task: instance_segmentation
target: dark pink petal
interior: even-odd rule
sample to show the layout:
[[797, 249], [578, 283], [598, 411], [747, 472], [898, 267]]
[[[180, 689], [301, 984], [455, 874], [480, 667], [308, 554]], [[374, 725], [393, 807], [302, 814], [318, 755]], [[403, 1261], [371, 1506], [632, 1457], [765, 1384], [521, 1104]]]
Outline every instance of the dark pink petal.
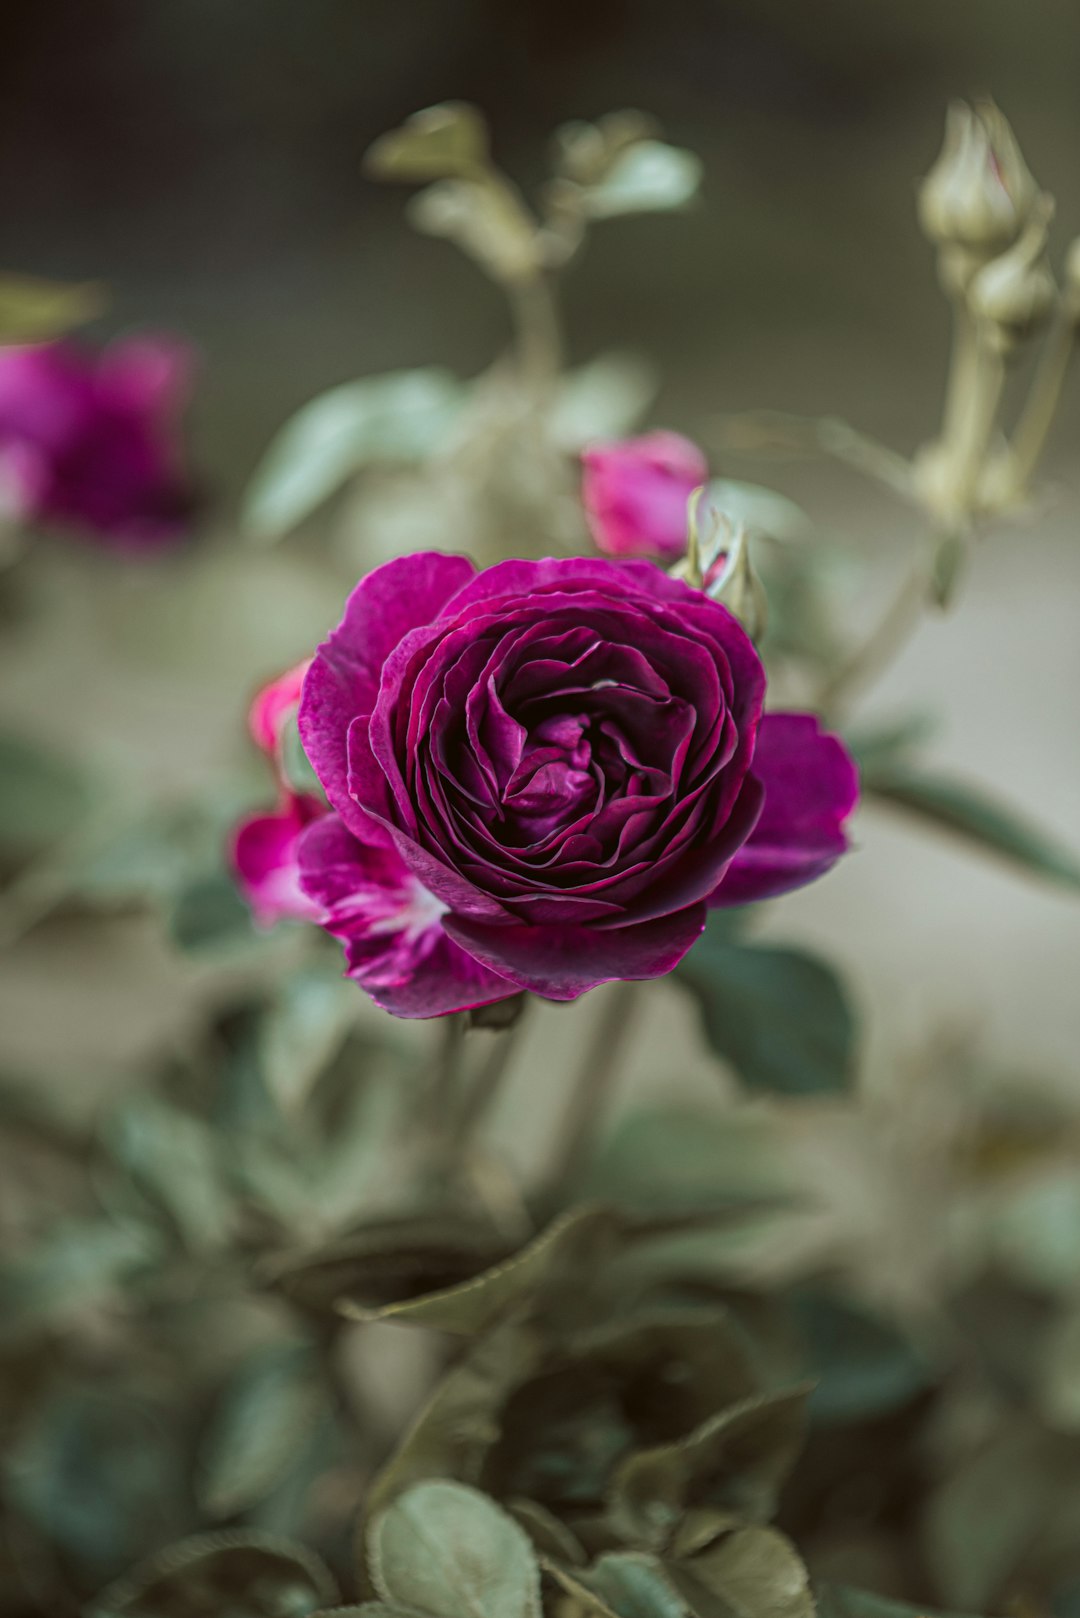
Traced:
[[699, 905], [643, 923], [621, 927], [492, 925], [448, 915], [443, 922], [448, 935], [491, 970], [500, 973], [511, 985], [559, 1001], [571, 1000], [607, 981], [651, 979], [671, 972], [704, 930], [706, 907]]
[[[474, 575], [473, 565], [465, 557], [422, 553], [391, 561], [362, 579], [350, 596], [342, 622], [317, 651], [304, 683], [299, 720], [303, 744], [330, 800], [350, 828], [362, 836], [366, 818], [350, 794], [348, 742], [350, 724], [359, 715], [370, 715], [376, 703], [384, 663], [408, 631], [429, 623], [449, 599]], [[358, 751], [364, 749], [362, 737], [353, 737]]]
[[289, 715], [299, 704], [303, 681], [312, 660], [306, 659], [263, 687], [252, 701], [248, 715], [249, 730], [257, 746], [272, 759], [276, 759], [280, 748], [283, 728]]
[[358, 841], [336, 815], [329, 815], [310, 827], [301, 841], [300, 858], [304, 891], [321, 912], [326, 928], [344, 941], [347, 973], [382, 1007], [402, 1017], [432, 1017], [491, 1003], [515, 993], [514, 987], [476, 961], [447, 937], [442, 924], [446, 907], [424, 888], [391, 848]]
[[686, 551], [688, 501], [693, 491], [708, 479], [706, 456], [689, 440], [673, 432], [657, 431], [637, 438], [593, 444], [584, 451], [582, 497], [590, 530], [598, 548], [610, 558], [654, 556], [671, 562]]
[[710, 900], [713, 905], [738, 905], [782, 894], [810, 882], [828, 870], [849, 847], [843, 825], [858, 800], [858, 778], [855, 766], [838, 737], [823, 731], [815, 715], [778, 713], [765, 715], [761, 723], [752, 768], [765, 790], [764, 808], [754, 830]]
[[189, 345], [166, 333], [149, 333], [119, 339], [109, 345], [101, 354], [97, 373], [98, 389], [114, 402], [164, 420], [174, 415], [186, 401], [190, 392], [194, 369], [194, 353]]
[[297, 796], [290, 799], [276, 812], [246, 818], [234, 831], [231, 849], [231, 862], [236, 879], [259, 924], [268, 926], [285, 917], [320, 922], [323, 909], [301, 888], [298, 850], [301, 833], [324, 811], [317, 799]]

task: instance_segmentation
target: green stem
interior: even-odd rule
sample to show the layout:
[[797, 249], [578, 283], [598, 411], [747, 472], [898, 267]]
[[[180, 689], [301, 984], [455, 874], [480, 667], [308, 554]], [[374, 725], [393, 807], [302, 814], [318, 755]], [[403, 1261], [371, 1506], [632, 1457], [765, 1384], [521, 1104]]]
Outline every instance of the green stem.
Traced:
[[891, 600], [873, 632], [825, 682], [819, 692], [816, 705], [822, 716], [832, 721], [849, 707], [853, 700], [885, 670], [903, 647], [922, 615], [927, 593], [927, 578], [921, 559], [917, 558], [903, 578], [899, 589]]
[[453, 1120], [455, 1113], [463, 1063], [464, 1041], [468, 1023], [467, 1014], [459, 1011], [441, 1019], [441, 1042], [428, 1100], [428, 1123], [433, 1139], [441, 1144], [448, 1143], [453, 1135]]
[[612, 987], [605, 998], [585, 1050], [555, 1141], [549, 1198], [557, 1205], [572, 1194], [594, 1148], [596, 1136], [620, 1070], [623, 1051], [633, 1024], [632, 1011], [637, 995], [637, 985], [632, 982], [622, 982]]
[[517, 349], [522, 375], [532, 390], [545, 402], [554, 387], [562, 362], [562, 341], [556, 303], [549, 280], [543, 270], [537, 269], [534, 274], [511, 285], [508, 289], [515, 324]]
[[1075, 314], [1062, 310], [1052, 328], [1042, 351], [1028, 397], [1017, 424], [1010, 449], [1010, 463], [1017, 493], [1023, 492], [1036, 468], [1051, 428], [1076, 342], [1077, 326]]
[[500, 1088], [511, 1061], [518, 1047], [529, 1004], [527, 999], [512, 1026], [494, 1035], [492, 1048], [458, 1111], [453, 1132], [455, 1145], [463, 1145], [478, 1127]]
[[974, 505], [989, 443], [997, 416], [1005, 379], [1005, 360], [985, 333], [976, 335], [974, 368], [970, 388], [961, 419], [958, 423], [955, 447], [955, 485], [952, 491], [952, 503], [958, 513], [970, 515]]
[[975, 385], [978, 362], [978, 347], [975, 323], [968, 308], [966, 297], [959, 295], [952, 298], [953, 320], [953, 336], [942, 429], [942, 442], [946, 449], [954, 449], [961, 433], [963, 419]]

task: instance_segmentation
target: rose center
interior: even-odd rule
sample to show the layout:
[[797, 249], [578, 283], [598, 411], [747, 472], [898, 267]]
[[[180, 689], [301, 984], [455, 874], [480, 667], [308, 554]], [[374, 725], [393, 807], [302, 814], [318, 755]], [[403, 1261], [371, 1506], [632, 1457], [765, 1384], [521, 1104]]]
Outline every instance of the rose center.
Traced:
[[596, 803], [599, 785], [589, 733], [589, 718], [582, 714], [547, 717], [529, 733], [519, 761], [503, 791], [503, 807], [530, 837], [539, 838], [590, 811]]

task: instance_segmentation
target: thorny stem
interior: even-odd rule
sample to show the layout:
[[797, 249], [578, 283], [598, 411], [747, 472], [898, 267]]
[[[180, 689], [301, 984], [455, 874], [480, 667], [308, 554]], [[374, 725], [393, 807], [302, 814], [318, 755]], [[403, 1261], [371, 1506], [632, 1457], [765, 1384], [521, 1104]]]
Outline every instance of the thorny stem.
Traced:
[[632, 1011], [638, 986], [632, 982], [621, 982], [611, 988], [599, 1013], [572, 1088], [568, 1105], [558, 1130], [552, 1156], [553, 1166], [548, 1196], [556, 1204], [573, 1191], [593, 1149], [596, 1134], [621, 1067], [621, 1057], [633, 1022]]

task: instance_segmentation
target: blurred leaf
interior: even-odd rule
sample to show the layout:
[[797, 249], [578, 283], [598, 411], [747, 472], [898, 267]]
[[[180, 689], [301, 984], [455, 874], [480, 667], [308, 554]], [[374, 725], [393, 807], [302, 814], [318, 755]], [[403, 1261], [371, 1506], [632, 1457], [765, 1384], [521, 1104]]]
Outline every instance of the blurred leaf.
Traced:
[[373, 1516], [413, 1484], [432, 1477], [456, 1477], [478, 1481], [485, 1459], [500, 1435], [500, 1412], [511, 1393], [537, 1371], [543, 1360], [544, 1343], [537, 1329], [509, 1319], [476, 1341], [441, 1380], [393, 1454], [375, 1478], [366, 1500], [366, 1511]]
[[745, 525], [747, 529], [780, 541], [804, 539], [813, 533], [813, 526], [809, 518], [795, 502], [777, 492], [756, 484], [722, 479], [716, 479], [707, 484], [702, 506], [710, 507]]
[[731, 1064], [746, 1084], [793, 1095], [841, 1091], [849, 1084], [853, 1060], [854, 1024], [840, 981], [826, 964], [795, 950], [731, 945], [707, 932], [676, 970], [698, 1001], [707, 1038], [716, 1053]]
[[657, 392], [658, 380], [652, 367], [644, 359], [629, 353], [612, 352], [601, 356], [564, 376], [551, 414], [551, 431], [556, 442], [568, 451], [576, 452], [593, 438], [622, 438], [638, 424]]
[[404, 1493], [372, 1523], [366, 1539], [372, 1578], [384, 1599], [442, 1618], [540, 1618], [539, 1568], [529, 1540], [514, 1520], [478, 1491], [456, 1483], [439, 1480], [421, 1483]]
[[875, 770], [868, 783], [868, 790], [874, 797], [918, 817], [937, 828], [954, 833], [990, 853], [996, 854], [1030, 874], [1041, 876], [1070, 888], [1080, 888], [1080, 860], [1022, 818], [982, 797], [979, 790], [909, 769]]
[[0, 734], [0, 857], [22, 859], [41, 852], [73, 830], [86, 812], [89, 796], [85, 782], [69, 761], [39, 748], [35, 743], [12, 734]]
[[428, 181], [451, 175], [470, 175], [487, 164], [489, 159], [488, 135], [485, 120], [477, 108], [465, 102], [447, 102], [418, 111], [396, 129], [379, 137], [365, 155], [365, 169], [374, 178], [408, 181]]
[[1055, 1320], [1043, 1350], [1039, 1388], [1039, 1407], [1048, 1425], [1060, 1431], [1080, 1434], [1080, 1311], [1074, 1309]]
[[859, 768], [860, 776], [864, 789], [871, 787], [878, 771], [890, 772], [898, 763], [906, 765], [907, 755], [931, 739], [938, 729], [938, 720], [932, 713], [914, 713], [890, 724], [867, 730], [856, 730], [844, 736], [846, 745]]
[[607, 1618], [683, 1618], [690, 1612], [686, 1603], [671, 1585], [661, 1564], [651, 1555], [636, 1553], [612, 1553], [600, 1557], [589, 1570], [571, 1572], [555, 1563], [545, 1562], [545, 1568], [575, 1601]]
[[233, 1227], [234, 1209], [226, 1184], [221, 1149], [212, 1131], [202, 1120], [153, 1095], [137, 1093], [123, 1101], [105, 1123], [104, 1139], [114, 1163], [156, 1207], [164, 1212], [192, 1252], [203, 1252], [225, 1244]]
[[505, 1256], [506, 1244], [486, 1223], [452, 1214], [381, 1219], [318, 1251], [277, 1262], [267, 1274], [277, 1288], [307, 1309], [344, 1312], [341, 1306], [347, 1301], [351, 1318], [376, 1318], [409, 1298], [442, 1291], [485, 1271], [492, 1262]]
[[924, 1605], [911, 1605], [864, 1590], [832, 1583], [820, 1583], [815, 1589], [819, 1618], [961, 1618], [961, 1614], [948, 1615]]
[[934, 1381], [934, 1368], [896, 1328], [845, 1302], [821, 1294], [798, 1293], [789, 1304], [806, 1348], [805, 1372], [817, 1382], [808, 1407], [812, 1421], [828, 1424], [855, 1422], [883, 1415], [904, 1405]]
[[358, 1000], [355, 984], [341, 976], [340, 965], [335, 961], [331, 972], [315, 963], [290, 973], [280, 985], [275, 998], [261, 1022], [259, 1040], [262, 1070], [266, 1085], [280, 1107], [287, 1113], [303, 1101], [315, 1080], [341, 1048], [358, 1013]]
[[102, 312], [106, 300], [102, 289], [92, 284], [66, 284], [35, 277], [2, 273], [0, 277], [0, 345], [34, 344], [46, 342], [94, 318]]
[[1039, 1178], [1026, 1177], [998, 1197], [988, 1215], [988, 1231], [995, 1256], [1004, 1269], [1027, 1285], [1053, 1293], [1074, 1294], [1080, 1269], [1080, 1184], [1073, 1163], [1047, 1168]]
[[337, 1593], [332, 1577], [317, 1557], [300, 1545], [249, 1532], [200, 1535], [186, 1540], [151, 1558], [102, 1593], [87, 1608], [87, 1618], [225, 1618], [301, 1618], [336, 1601]]
[[979, 1610], [998, 1595], [1039, 1533], [1059, 1494], [1062, 1480], [1054, 1466], [1048, 1437], [1039, 1431], [1005, 1427], [947, 1478], [924, 1503], [923, 1545], [937, 1587], [948, 1604]]
[[778, 1147], [774, 1118], [752, 1109], [713, 1111], [687, 1105], [681, 1107], [653, 1105], [624, 1114], [602, 1146], [591, 1170], [588, 1188], [593, 1196], [645, 1212], [669, 1213], [771, 1199], [789, 1193], [789, 1169]]
[[250, 909], [229, 873], [223, 869], [196, 877], [181, 889], [171, 907], [168, 920], [170, 935], [179, 948], [193, 953], [228, 950], [259, 943], [260, 936], [254, 926]]
[[273, 1344], [244, 1361], [222, 1394], [201, 1447], [199, 1495], [204, 1509], [213, 1517], [225, 1517], [247, 1509], [265, 1497], [285, 1473], [327, 1404], [311, 1350], [300, 1344]]
[[[771, 1527], [746, 1527], [724, 1537], [719, 1543], [690, 1561], [666, 1565], [665, 1571], [702, 1618], [726, 1618], [733, 1613], [738, 1618], [813, 1618], [815, 1607], [805, 1566], [788, 1538]], [[710, 1595], [720, 1602], [707, 1602]]]
[[502, 284], [516, 284], [535, 275], [538, 259], [538, 240], [536, 226], [511, 188], [469, 179], [444, 179], [433, 184], [411, 200], [406, 211], [413, 227], [426, 234], [451, 240], [486, 273]]
[[275, 541], [300, 523], [361, 468], [374, 461], [419, 461], [444, 439], [465, 396], [465, 386], [448, 371], [433, 367], [369, 377], [333, 388], [302, 407], [273, 439], [248, 486], [241, 521], [258, 538]]
[[809, 1386], [748, 1398], [718, 1412], [682, 1440], [633, 1453], [616, 1469], [611, 1488], [611, 1514], [623, 1537], [655, 1550], [667, 1549], [682, 1519], [691, 1508], [709, 1507], [718, 1510], [717, 1527], [732, 1525], [723, 1518], [764, 1520], [775, 1510], [777, 1493], [802, 1445]]
[[558, 1273], [561, 1266], [587, 1242], [619, 1222], [609, 1209], [584, 1207], [565, 1214], [518, 1251], [450, 1286], [382, 1303], [367, 1303], [354, 1287], [336, 1301], [339, 1312], [354, 1320], [394, 1319], [469, 1336], [478, 1335]]
[[152, 1233], [134, 1226], [87, 1220], [63, 1223], [25, 1253], [6, 1262], [0, 1270], [0, 1340], [63, 1324], [82, 1310], [111, 1296], [129, 1276], [150, 1266], [160, 1253]]
[[102, 1392], [86, 1387], [71, 1387], [55, 1393], [33, 1414], [4, 1461], [8, 1496], [50, 1544], [74, 1559], [83, 1575], [95, 1580], [111, 1577], [153, 1543], [182, 1530], [186, 1485], [182, 1473], [183, 1453], [176, 1434], [162, 1425], [159, 1413], [141, 1404], [128, 1387], [121, 1392]]
[[588, 213], [595, 218], [609, 218], [627, 214], [670, 210], [684, 206], [697, 195], [703, 172], [701, 160], [692, 152], [654, 140], [643, 140], [631, 145], [619, 154], [600, 183], [586, 190], [585, 203]]
[[537, 1502], [523, 1497], [512, 1497], [501, 1502], [503, 1506], [525, 1530], [537, 1552], [543, 1556], [555, 1557], [559, 1562], [567, 1561], [572, 1565], [583, 1565], [587, 1559], [584, 1549], [571, 1531], [551, 1512]]

